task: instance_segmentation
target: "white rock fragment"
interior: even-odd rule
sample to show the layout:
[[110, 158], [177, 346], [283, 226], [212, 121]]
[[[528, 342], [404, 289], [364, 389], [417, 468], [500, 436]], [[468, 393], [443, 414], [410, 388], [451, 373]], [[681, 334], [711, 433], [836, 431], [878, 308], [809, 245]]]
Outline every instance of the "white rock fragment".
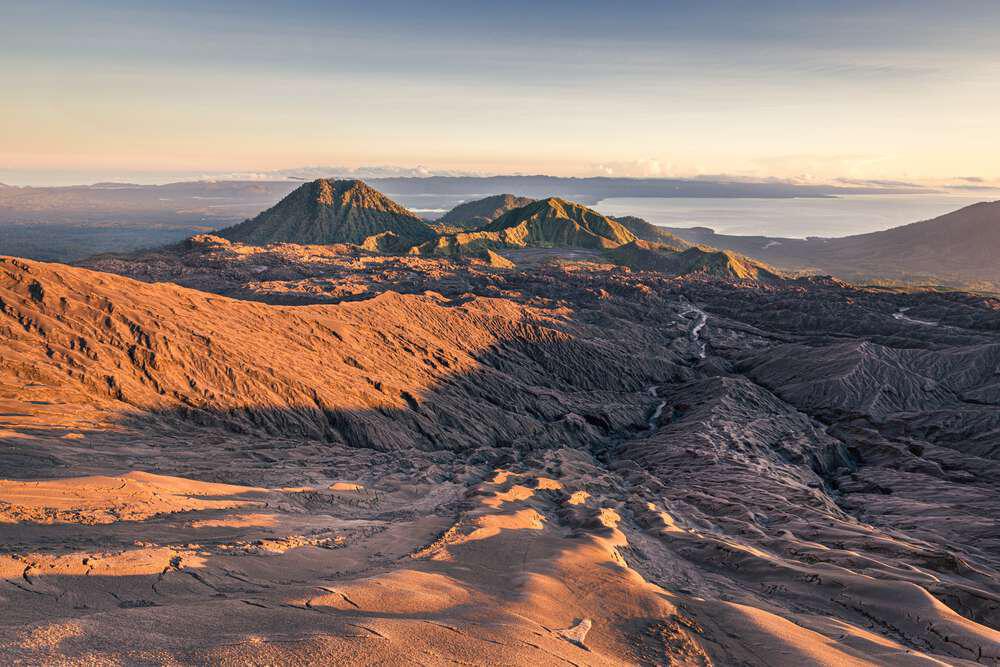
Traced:
[[589, 649], [584, 643], [586, 637], [592, 626], [592, 620], [585, 618], [578, 622], [572, 627], [558, 631], [561, 636], [568, 641], [584, 649], [589, 651]]

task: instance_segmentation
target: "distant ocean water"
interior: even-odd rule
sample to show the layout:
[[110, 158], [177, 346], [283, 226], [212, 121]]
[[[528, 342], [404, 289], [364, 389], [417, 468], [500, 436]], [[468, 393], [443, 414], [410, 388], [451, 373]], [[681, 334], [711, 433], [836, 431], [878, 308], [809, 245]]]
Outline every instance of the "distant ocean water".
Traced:
[[708, 227], [721, 234], [803, 238], [811, 236], [836, 237], [867, 233], [936, 217], [974, 203], [1000, 198], [1000, 192], [973, 197], [962, 195], [854, 195], [832, 198], [755, 199], [745, 198], [611, 198], [600, 201], [594, 208], [605, 215], [616, 216], [633, 215], [658, 225], [674, 227]]

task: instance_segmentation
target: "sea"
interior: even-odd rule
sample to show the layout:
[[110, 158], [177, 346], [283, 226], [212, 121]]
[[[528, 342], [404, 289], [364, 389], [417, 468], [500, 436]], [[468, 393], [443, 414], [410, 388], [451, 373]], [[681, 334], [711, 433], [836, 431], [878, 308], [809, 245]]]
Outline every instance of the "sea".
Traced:
[[914, 222], [930, 219], [980, 201], [1000, 199], [1000, 191], [978, 196], [942, 194], [896, 195], [852, 195], [822, 198], [610, 198], [602, 200], [593, 208], [608, 216], [635, 216], [657, 225], [682, 228], [707, 227], [720, 234], [783, 237], [787, 238], [838, 237], [879, 231]]

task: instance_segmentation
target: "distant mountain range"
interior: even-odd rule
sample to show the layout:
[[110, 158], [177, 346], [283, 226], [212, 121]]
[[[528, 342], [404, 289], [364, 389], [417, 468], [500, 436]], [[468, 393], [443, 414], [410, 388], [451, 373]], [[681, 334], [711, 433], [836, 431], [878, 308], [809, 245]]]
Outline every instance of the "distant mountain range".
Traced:
[[[437, 257], [481, 259], [498, 268], [510, 268], [511, 262], [502, 256], [504, 250], [529, 249], [581, 249], [600, 252], [603, 260], [641, 271], [650, 270], [674, 275], [701, 274], [736, 280], [774, 280], [782, 277], [779, 272], [751, 259], [711, 248], [694, 247], [638, 218], [613, 219], [580, 204], [553, 197], [537, 200], [504, 195], [465, 203], [446, 216], [468, 231], [440, 232], [402, 206], [359, 180], [317, 180], [297, 188], [273, 207], [250, 220], [218, 232], [217, 236], [232, 242], [260, 246], [278, 243], [297, 244], [351, 244], [369, 251]], [[476, 220], [484, 223], [474, 228]]]
[[[100, 253], [129, 251], [177, 242], [194, 234], [229, 228], [223, 234], [240, 242], [263, 243], [294, 239], [312, 243], [353, 243], [374, 250], [395, 252], [431, 242], [439, 254], [473, 242], [492, 249], [511, 244], [517, 224], [503, 232], [504, 239], [489, 239], [503, 230], [486, 228], [497, 219], [536, 200], [555, 199], [584, 206], [607, 197], [792, 197], [907, 192], [906, 184], [886, 184], [878, 188], [851, 185], [844, 187], [708, 180], [600, 178], [562, 178], [545, 176], [447, 177], [420, 178], [391, 177], [368, 180], [368, 192], [327, 208], [315, 206], [316, 197], [295, 189], [311, 183], [281, 182], [193, 182], [153, 186], [118, 183], [53, 188], [0, 187], [0, 252], [57, 261], [75, 261]], [[720, 235], [707, 228], [663, 228], [634, 217], [607, 218], [640, 240], [681, 252], [693, 244], [729, 250], [785, 271], [828, 274], [854, 282], [884, 282], [1000, 291], [1000, 272], [994, 259], [1000, 249], [1000, 202], [977, 204], [932, 220], [875, 233], [831, 239]], [[615, 233], [590, 235], [587, 223], [566, 237], [579, 248], [589, 243], [611, 248], [625, 240]], [[554, 229], [536, 230], [530, 233], [544, 245]], [[422, 219], [451, 208], [437, 221]], [[293, 199], [272, 204], [295, 191]], [[495, 192], [516, 194], [482, 195]]]
[[498, 176], [482, 177], [436, 176], [424, 178], [372, 178], [366, 183], [403, 201], [412, 196], [425, 196], [430, 193], [442, 196], [481, 196], [485, 193], [516, 193], [520, 196], [535, 198], [558, 197], [586, 204], [595, 204], [603, 199], [617, 197], [719, 197], [726, 198], [753, 197], [776, 198], [801, 197], [825, 197], [853, 194], [902, 194], [931, 192], [927, 188], [898, 185], [893, 186], [801, 184], [784, 181], [743, 181], [722, 177], [711, 179], [620, 178], [605, 177], [572, 178], [538, 175], [523, 176]]
[[797, 239], [775, 237], [722, 235], [706, 228], [663, 228], [689, 242], [733, 250], [789, 270], [828, 274], [853, 282], [890, 281], [925, 285], [929, 283], [1000, 291], [1000, 201], [978, 203], [930, 220], [910, 224], [883, 231], [845, 237]]
[[[192, 235], [230, 226], [254, 217], [302, 184], [301, 180], [284, 179], [272, 181], [202, 181], [149, 185], [110, 183], [61, 187], [0, 187], [0, 252], [50, 261], [76, 261], [99, 253], [131, 251], [180, 241]], [[568, 178], [547, 176], [441, 176], [419, 177], [391, 175], [367, 180], [368, 185], [384, 193], [421, 216], [430, 218], [466, 202], [499, 193], [515, 193], [524, 198], [540, 199], [553, 196], [591, 206], [608, 197], [824, 197], [855, 193], [884, 194], [914, 191], [903, 186], [862, 187], [853, 185], [822, 185], [808, 186], [779, 182], [740, 182], [722, 177], [709, 179]]]

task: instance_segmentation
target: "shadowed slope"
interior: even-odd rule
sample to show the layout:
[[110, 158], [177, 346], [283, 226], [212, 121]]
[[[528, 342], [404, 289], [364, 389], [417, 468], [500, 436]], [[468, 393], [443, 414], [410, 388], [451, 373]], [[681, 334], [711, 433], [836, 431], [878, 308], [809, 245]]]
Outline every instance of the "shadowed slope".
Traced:
[[460, 204], [435, 221], [437, 224], [449, 227], [472, 229], [483, 227], [502, 215], [513, 209], [522, 207], [532, 203], [533, 199], [526, 197], [520, 197], [510, 194], [500, 194]]
[[[3, 330], [5, 355], [0, 377], [10, 388], [30, 381], [57, 388], [65, 402], [92, 406], [100, 413], [152, 411], [237, 429], [301, 435], [384, 450], [412, 447], [465, 449], [476, 444], [484, 445], [526, 428], [525, 421], [496, 406], [514, 407], [532, 404], [546, 415], [561, 408], [535, 396], [529, 388], [557, 382], [580, 391], [641, 388], [651, 371], [671, 375], [668, 360], [639, 361], [625, 348], [610, 356], [595, 346], [574, 344], [569, 321], [506, 300], [479, 298], [453, 303], [436, 294], [404, 295], [387, 292], [369, 300], [328, 306], [281, 307], [220, 297], [167, 284], [152, 285], [117, 276], [56, 265], [0, 257], [0, 297], [6, 324]], [[449, 399], [438, 403], [445, 415], [433, 418], [409, 409], [430, 388], [478, 367], [503, 341], [504, 355], [512, 355], [519, 363], [482, 372], [475, 384], [458, 383]], [[567, 441], [581, 437], [572, 421], [556, 426], [553, 437]], [[402, 417], [386, 418], [379, 410], [402, 409]], [[485, 411], [491, 416], [472, 427], [467, 422]], [[392, 422], [401, 419], [414, 432], [402, 433]], [[539, 354], [534, 345], [545, 344], [547, 354]]]
[[824, 261], [845, 266], [875, 276], [886, 273], [901, 273], [950, 276], [964, 274], [970, 277], [1000, 283], [1000, 269], [997, 259], [1000, 248], [1000, 202], [982, 202], [936, 218], [894, 228], [885, 231], [830, 240], [818, 255]]
[[922, 284], [942, 284], [996, 291], [1000, 291], [1000, 262], [995, 261], [1000, 252], [1000, 202], [982, 202], [936, 218], [873, 233], [837, 238], [797, 239], [722, 235], [705, 228], [684, 229], [672, 227], [670, 231], [691, 242], [731, 249], [785, 269], [818, 271], [853, 281], [883, 280]]
[[672, 250], [681, 251], [691, 247], [691, 244], [659, 226], [650, 223], [640, 218], [632, 216], [624, 216], [611, 218], [625, 227], [639, 240], [661, 245]]

